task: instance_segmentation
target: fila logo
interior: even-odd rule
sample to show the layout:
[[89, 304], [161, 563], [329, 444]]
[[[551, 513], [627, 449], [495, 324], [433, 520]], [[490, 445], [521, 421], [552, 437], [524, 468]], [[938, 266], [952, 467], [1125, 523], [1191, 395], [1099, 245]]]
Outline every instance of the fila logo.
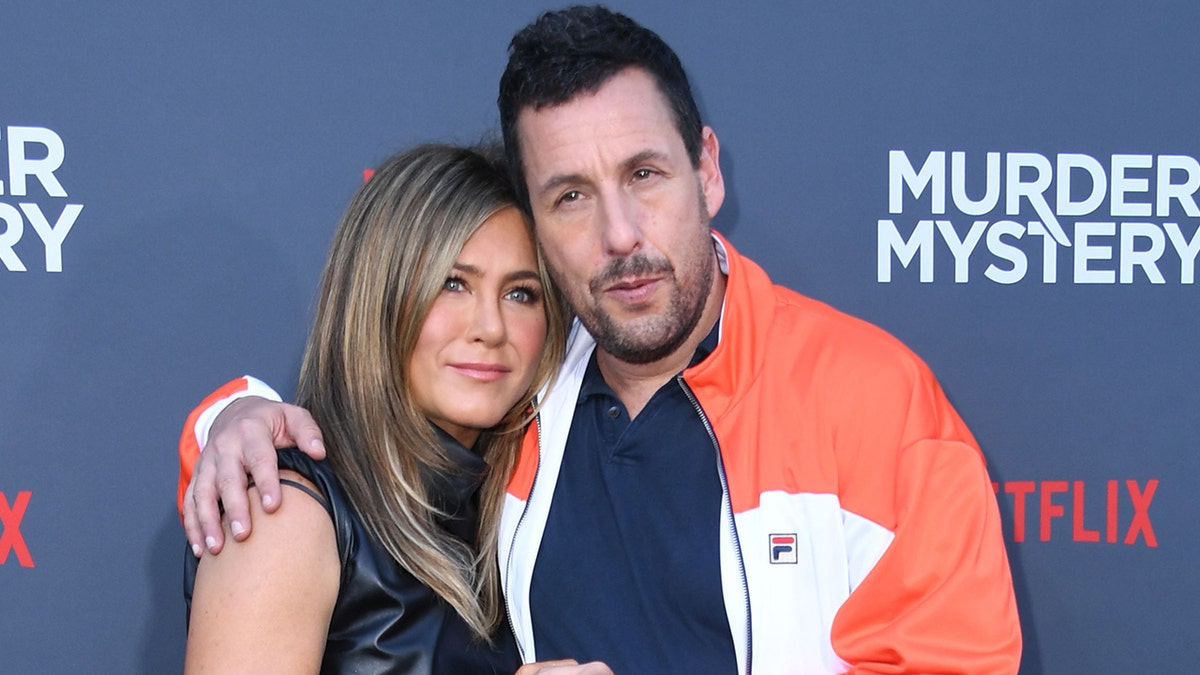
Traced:
[[770, 558], [770, 564], [795, 564], [798, 562], [797, 547], [797, 536], [794, 532], [785, 534], [769, 534]]

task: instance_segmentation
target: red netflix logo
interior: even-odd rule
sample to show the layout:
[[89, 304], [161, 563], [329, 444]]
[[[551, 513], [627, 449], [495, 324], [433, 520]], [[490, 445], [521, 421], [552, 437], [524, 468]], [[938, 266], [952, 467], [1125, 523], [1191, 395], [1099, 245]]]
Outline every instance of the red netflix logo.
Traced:
[[29, 503], [31, 495], [31, 491], [22, 491], [17, 493], [15, 500], [10, 505], [5, 493], [0, 492], [0, 565], [6, 564], [10, 552], [15, 554], [17, 562], [23, 567], [34, 567], [34, 563], [20, 529], [20, 525]]
[[[1026, 481], [993, 482], [993, 488], [997, 495], [1012, 495], [1013, 539], [1016, 543], [1026, 541], [1027, 512], [1036, 508], [1039, 541], [1051, 541], [1052, 521], [1057, 518], [1065, 518], [1069, 502], [1072, 527], [1072, 540], [1078, 542], [1100, 542], [1101, 530], [1087, 527], [1088, 522], [1085, 511], [1086, 486], [1084, 481], [1051, 480], [1038, 482]], [[1108, 480], [1104, 494], [1105, 513], [1103, 533], [1105, 542], [1133, 545], [1140, 539], [1146, 546], [1154, 548], [1158, 545], [1150, 518], [1149, 508], [1159, 483], [1159, 479], [1148, 479], [1143, 487], [1137, 480], [1129, 479], [1124, 481]], [[1132, 514], [1127, 519], [1125, 515], [1131, 507]], [[1097, 498], [1097, 492], [1091, 492], [1093, 501]], [[1031, 496], [1032, 507], [1027, 502], [1027, 496]]]

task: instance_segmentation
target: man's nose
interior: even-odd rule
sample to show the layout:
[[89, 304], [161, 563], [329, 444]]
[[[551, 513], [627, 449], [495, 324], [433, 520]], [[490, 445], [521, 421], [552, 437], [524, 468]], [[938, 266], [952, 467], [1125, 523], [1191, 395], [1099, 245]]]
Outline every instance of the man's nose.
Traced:
[[605, 253], [618, 257], [628, 256], [641, 247], [644, 235], [642, 228], [642, 210], [635, 200], [618, 191], [613, 194], [607, 195], [602, 199], [599, 215], [601, 232]]

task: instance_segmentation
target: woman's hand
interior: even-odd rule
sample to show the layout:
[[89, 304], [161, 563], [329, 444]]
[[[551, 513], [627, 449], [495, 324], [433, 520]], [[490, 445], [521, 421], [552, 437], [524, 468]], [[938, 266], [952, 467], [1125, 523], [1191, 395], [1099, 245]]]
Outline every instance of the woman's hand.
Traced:
[[563, 660], [544, 661], [526, 664], [519, 668], [515, 675], [614, 675], [611, 669], [603, 663], [597, 661], [581, 664], [573, 659], [561, 659]]

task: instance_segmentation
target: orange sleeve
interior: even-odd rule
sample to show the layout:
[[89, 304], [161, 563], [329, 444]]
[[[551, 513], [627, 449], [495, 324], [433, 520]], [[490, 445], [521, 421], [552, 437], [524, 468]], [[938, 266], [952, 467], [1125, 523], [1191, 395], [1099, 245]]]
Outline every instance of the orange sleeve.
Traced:
[[851, 666], [850, 673], [932, 673], [1010, 674], [1018, 671], [1022, 642], [1011, 573], [1002, 537], [999, 512], [982, 453], [930, 374], [914, 391], [893, 469], [874, 468], [890, 485], [876, 485], [880, 493], [889, 494], [894, 522], [884, 524], [895, 534], [887, 549], [837, 613], [832, 628], [831, 640], [836, 653]]
[[226, 383], [206, 397], [187, 417], [182, 430], [178, 447], [180, 462], [180, 468], [177, 497], [177, 507], [182, 517], [184, 495], [191, 478], [194, 465], [201, 451], [196, 432], [196, 425], [203, 413], [222, 400], [234, 394], [248, 389], [249, 385], [247, 377], [240, 377]]

